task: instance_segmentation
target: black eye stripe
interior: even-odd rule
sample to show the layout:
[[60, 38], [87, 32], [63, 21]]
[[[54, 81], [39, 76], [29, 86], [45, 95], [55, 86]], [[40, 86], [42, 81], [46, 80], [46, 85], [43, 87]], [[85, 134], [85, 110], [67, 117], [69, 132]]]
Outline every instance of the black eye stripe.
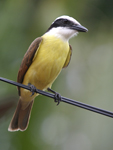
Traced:
[[56, 20], [54, 23], [60, 26], [64, 26], [72, 22], [66, 19], [58, 19], [60, 20]]
[[61, 18], [59, 19], [52, 23], [52, 24], [47, 31], [48, 31], [53, 28], [60, 27], [69, 27], [74, 25], [75, 24], [71, 21], [67, 19], [63, 19]]

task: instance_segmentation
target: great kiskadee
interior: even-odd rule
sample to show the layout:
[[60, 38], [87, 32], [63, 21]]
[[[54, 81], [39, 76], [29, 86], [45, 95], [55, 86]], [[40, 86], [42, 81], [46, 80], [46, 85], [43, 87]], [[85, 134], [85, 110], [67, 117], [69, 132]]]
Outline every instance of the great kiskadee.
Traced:
[[[70, 38], [71, 38], [79, 33], [77, 32], [85, 32], [89, 31], [78, 22], [78, 21], [71, 17], [67, 16], [64, 15], [57, 18], [51, 25], [45, 34], [40, 37], [36, 38], [31, 44], [23, 58], [20, 68], [18, 73], [17, 82], [27, 85], [32, 85], [41, 90], [46, 90], [47, 88], [51, 88], [52, 84], [59, 74], [62, 69], [63, 68], [67, 67], [70, 61], [71, 56], [72, 52], [72, 49], [68, 42]], [[25, 89], [18, 87], [19, 97], [19, 101], [16, 109], [8, 129], [10, 131], [16, 131], [20, 130], [22, 131], [26, 130], [28, 125], [31, 111], [32, 107], [35, 97], [39, 95], [39, 94], [34, 93], [31, 97], [31, 92]]]

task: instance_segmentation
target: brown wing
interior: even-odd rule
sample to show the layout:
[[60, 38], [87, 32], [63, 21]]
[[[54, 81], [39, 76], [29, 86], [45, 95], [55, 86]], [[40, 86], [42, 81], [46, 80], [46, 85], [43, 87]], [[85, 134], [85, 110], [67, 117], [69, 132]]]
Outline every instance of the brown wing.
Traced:
[[67, 67], [69, 65], [71, 58], [72, 52], [72, 48], [70, 44], [69, 46], [69, 52], [64, 65], [63, 68]]
[[[22, 83], [24, 78], [24, 76], [26, 73], [28, 69], [32, 63], [32, 61], [36, 52], [37, 51], [42, 40], [42, 37], [38, 37], [40, 38], [37, 38], [32, 42], [27, 51], [25, 54], [20, 67], [18, 72], [17, 81], [17, 82]], [[18, 87], [18, 92], [20, 96], [20, 87]]]

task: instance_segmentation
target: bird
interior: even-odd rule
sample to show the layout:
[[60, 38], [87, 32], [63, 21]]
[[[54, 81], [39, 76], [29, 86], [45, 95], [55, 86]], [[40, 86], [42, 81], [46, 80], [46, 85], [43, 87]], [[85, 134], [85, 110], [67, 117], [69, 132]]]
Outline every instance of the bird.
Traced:
[[81, 25], [77, 20], [72, 17], [66, 15], [62, 15], [62, 16], [56, 18], [54, 21], [43, 35], [37, 38], [32, 42], [24, 56], [19, 69], [17, 78], [17, 82], [31, 87], [31, 91], [18, 87], [19, 100], [15, 111], [11, 121], [8, 128], [8, 131], [19, 131], [17, 130], [23, 131], [27, 129], [29, 122], [31, 112], [35, 97], [40, 95], [32, 91], [33, 87], [38, 88], [36, 89], [44, 90], [51, 89], [51, 87], [53, 83], [61, 71], [62, 69], [67, 67], [70, 61], [72, 53], [72, 48], [70, 44], [69, 43], [69, 39], [70, 39], [75, 36], [80, 32], [86, 32], [89, 30], [88, 29]]

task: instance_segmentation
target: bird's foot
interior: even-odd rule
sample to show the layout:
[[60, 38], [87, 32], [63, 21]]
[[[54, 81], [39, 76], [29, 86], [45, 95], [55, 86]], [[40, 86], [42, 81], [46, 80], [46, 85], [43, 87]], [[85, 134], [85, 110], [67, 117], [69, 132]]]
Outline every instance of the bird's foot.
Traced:
[[32, 92], [31, 97], [35, 94], [36, 90], [36, 87], [30, 83], [28, 85], [30, 88], [31, 94]]
[[58, 106], [61, 100], [61, 95], [53, 90], [49, 88], [47, 88], [48, 92], [49, 90], [50, 92], [56, 94], [54, 96], [54, 100], [57, 104]]

